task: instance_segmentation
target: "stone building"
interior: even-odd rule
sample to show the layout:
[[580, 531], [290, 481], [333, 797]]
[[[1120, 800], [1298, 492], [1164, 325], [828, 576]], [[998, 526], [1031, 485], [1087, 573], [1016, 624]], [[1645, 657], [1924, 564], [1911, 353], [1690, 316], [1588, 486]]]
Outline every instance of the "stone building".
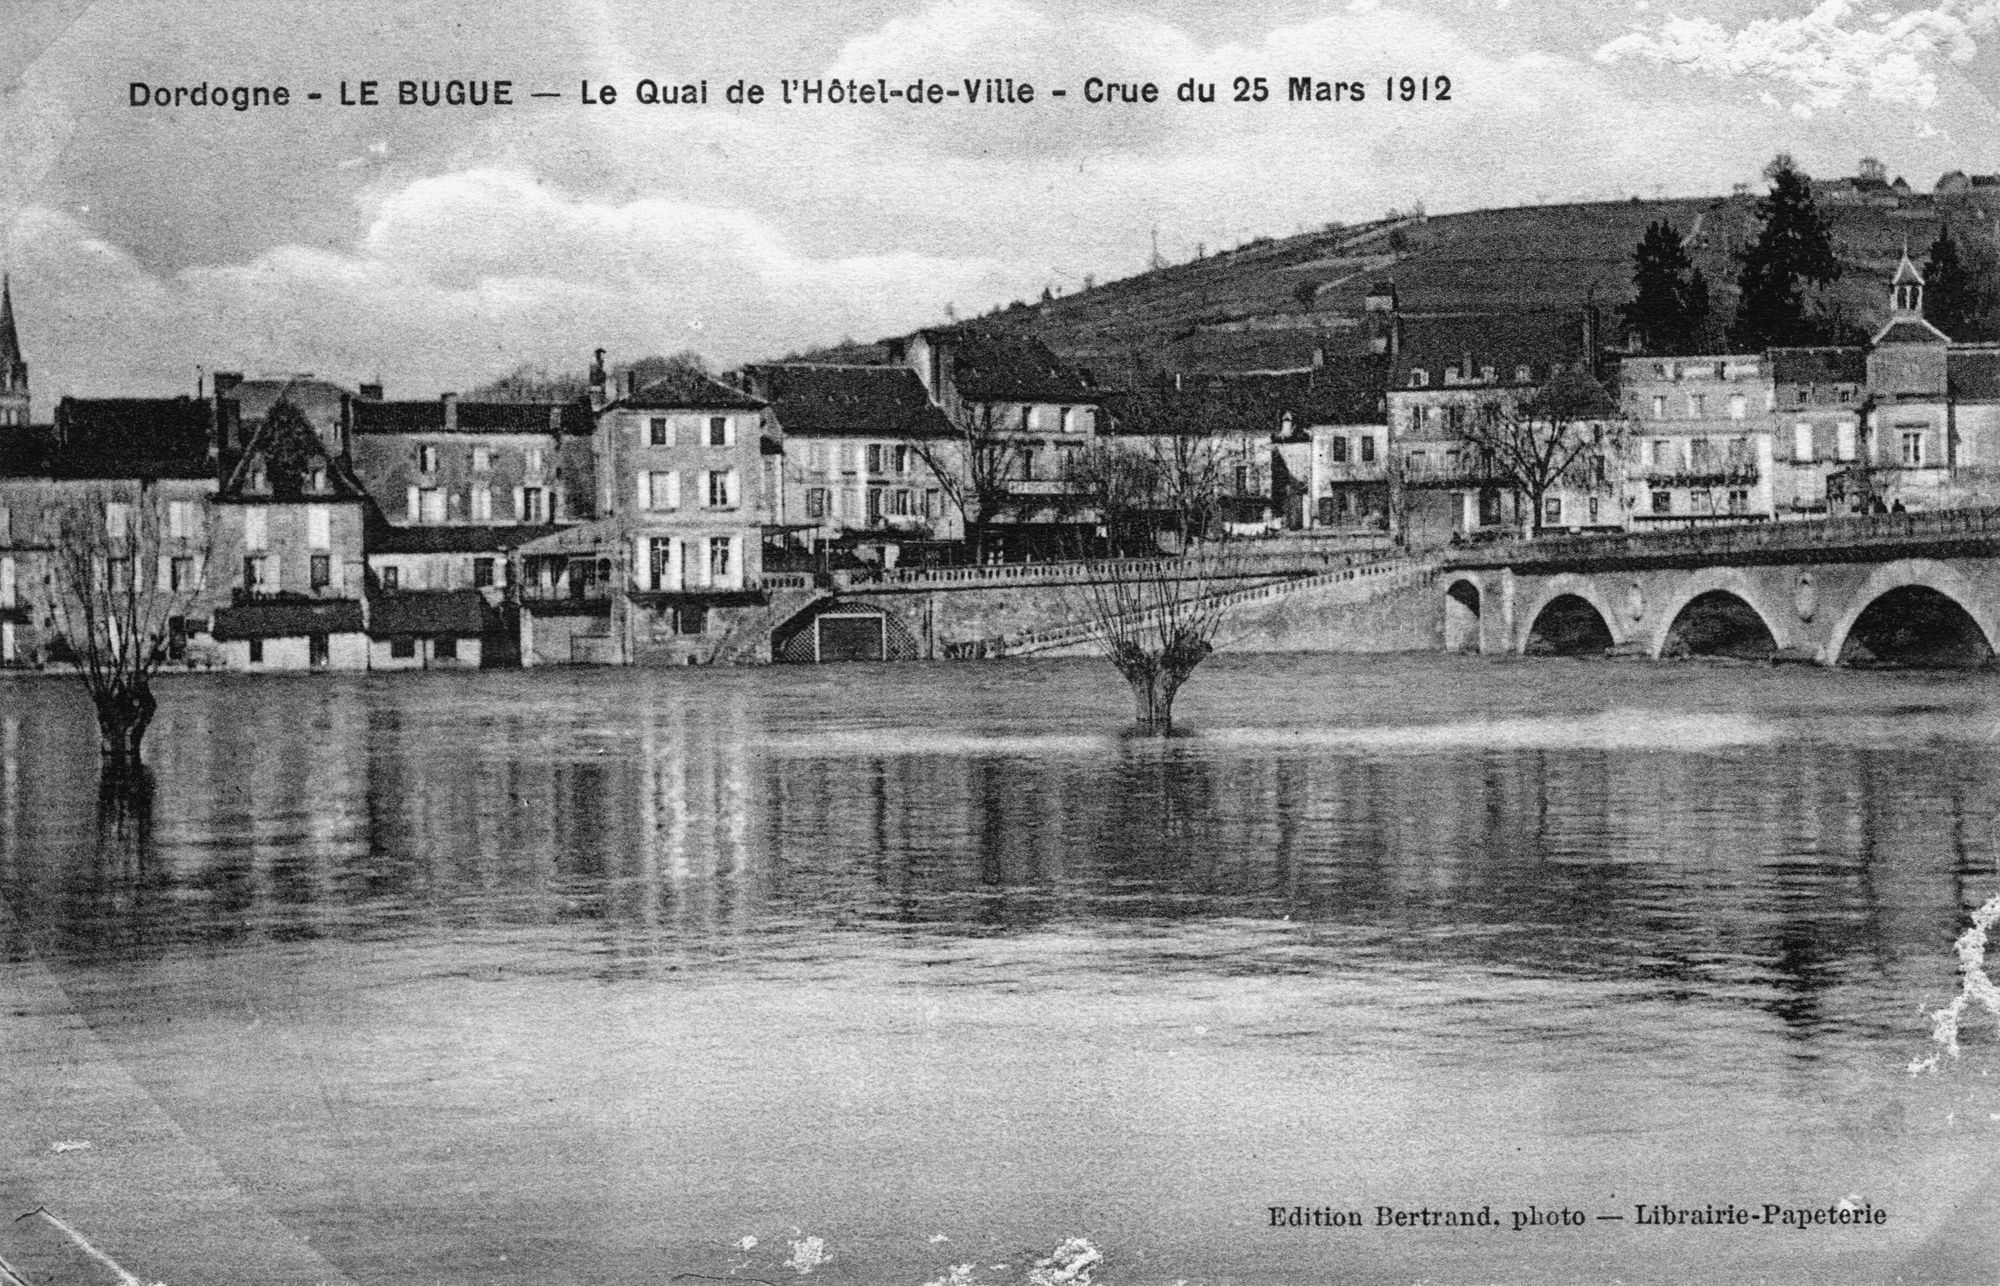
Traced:
[[1621, 361], [1619, 404], [1630, 425], [1625, 454], [1626, 509], [1631, 527], [1641, 529], [1769, 519], [1775, 516], [1773, 387], [1770, 361], [1756, 354], [1626, 358]]

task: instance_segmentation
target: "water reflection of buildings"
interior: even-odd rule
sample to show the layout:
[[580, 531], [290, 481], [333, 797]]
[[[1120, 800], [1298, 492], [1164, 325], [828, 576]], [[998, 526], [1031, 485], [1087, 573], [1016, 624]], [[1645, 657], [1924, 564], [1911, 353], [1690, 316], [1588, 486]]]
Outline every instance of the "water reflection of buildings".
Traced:
[[1366, 756], [1304, 748], [1103, 742], [1101, 753], [982, 752], [977, 743], [855, 750], [849, 740], [816, 747], [749, 677], [657, 685], [576, 682], [556, 701], [532, 700], [488, 675], [475, 683], [271, 682], [253, 705], [221, 691], [168, 702], [150, 745], [161, 781], [149, 826], [107, 832], [95, 806], [94, 754], [66, 686], [22, 683], [19, 709], [0, 717], [0, 878], [19, 919], [72, 959], [144, 957], [184, 947], [343, 938], [561, 941], [603, 970], [643, 969], [795, 945], [801, 934], [890, 932], [951, 935], [1237, 919], [1328, 926], [1352, 957], [1383, 965], [1441, 961], [1704, 990], [1740, 984], [1798, 1029], [1818, 1023], [1827, 993], [1912, 951], [1940, 955], [1993, 883], [1997, 798], [1989, 754], [1961, 743], [1879, 749], [1801, 740], [1707, 755], [1596, 749], [1476, 750]]

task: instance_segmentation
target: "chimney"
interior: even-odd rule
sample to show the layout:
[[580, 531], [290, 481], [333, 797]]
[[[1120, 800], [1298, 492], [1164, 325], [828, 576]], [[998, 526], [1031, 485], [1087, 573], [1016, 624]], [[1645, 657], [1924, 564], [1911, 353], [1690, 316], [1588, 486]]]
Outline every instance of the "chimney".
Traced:
[[214, 396], [219, 399], [229, 397], [245, 379], [241, 372], [230, 372], [216, 371], [212, 378], [212, 387]]
[[605, 362], [606, 349], [599, 348], [594, 351], [594, 359], [588, 375], [589, 395], [590, 406], [593, 411], [601, 411], [606, 404], [607, 393]]
[[384, 385], [379, 382], [363, 383], [358, 386], [358, 398], [363, 401], [380, 402], [384, 400]]
[[443, 413], [443, 427], [446, 432], [451, 432], [457, 430], [458, 418], [458, 394], [454, 392], [448, 392], [443, 394], [441, 398]]
[[635, 398], [638, 390], [637, 371], [628, 369], [625, 374], [626, 396], [629, 399]]
[[1326, 351], [1323, 345], [1314, 347], [1312, 358], [1312, 365], [1316, 370], [1325, 367]]

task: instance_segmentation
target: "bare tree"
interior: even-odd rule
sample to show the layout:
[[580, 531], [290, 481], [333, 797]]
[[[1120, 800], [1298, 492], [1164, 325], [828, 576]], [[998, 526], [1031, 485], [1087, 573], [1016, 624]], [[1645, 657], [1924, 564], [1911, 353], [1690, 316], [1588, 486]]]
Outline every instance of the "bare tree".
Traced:
[[1111, 439], [1097, 438], [1067, 461], [1066, 477], [1071, 489], [1067, 500], [1072, 511], [1093, 511], [1104, 532], [1106, 547], [1101, 551], [1081, 548], [1075, 552], [1081, 559], [1099, 552], [1114, 557], [1128, 541], [1139, 540], [1147, 554], [1158, 553], [1159, 518], [1167, 507], [1161, 465], [1152, 452]]
[[1564, 372], [1527, 397], [1511, 402], [1495, 401], [1467, 408], [1449, 430], [1462, 449], [1474, 453], [1478, 472], [1505, 480], [1529, 499], [1522, 535], [1531, 539], [1548, 494], [1564, 484], [1582, 488], [1602, 488], [1610, 474], [1610, 464], [1622, 450], [1622, 424], [1607, 393], [1593, 378], [1579, 372]]
[[1023, 445], [1000, 425], [990, 404], [965, 403], [947, 417], [953, 431], [935, 436], [911, 436], [903, 440], [937, 480], [948, 501], [959, 510], [977, 561], [984, 562], [989, 529], [1013, 498], [1010, 484], [1019, 474], [1019, 453]]
[[1137, 726], [1160, 735], [1171, 730], [1173, 703], [1178, 692], [1200, 663], [1213, 653], [1215, 638], [1226, 610], [1218, 585], [1219, 566], [1210, 556], [1197, 560], [1108, 561], [1092, 565], [1084, 585], [1083, 617], [1090, 626], [1093, 639], [1133, 691]]
[[141, 742], [157, 708], [150, 681], [169, 659], [176, 621], [188, 616], [198, 600], [206, 563], [198, 502], [165, 500], [154, 485], [133, 488], [97, 487], [67, 502], [55, 515], [57, 538], [47, 566], [48, 598], [63, 648], [94, 702], [106, 768], [124, 773], [139, 766]]

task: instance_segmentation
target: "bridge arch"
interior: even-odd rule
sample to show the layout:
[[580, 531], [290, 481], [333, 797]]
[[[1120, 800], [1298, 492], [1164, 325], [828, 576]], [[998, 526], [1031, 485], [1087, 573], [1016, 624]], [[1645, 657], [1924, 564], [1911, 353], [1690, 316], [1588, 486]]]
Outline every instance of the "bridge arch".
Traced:
[[1447, 652], [1464, 652], [1477, 653], [1483, 650], [1484, 591], [1478, 579], [1462, 574], [1451, 581], [1446, 588], [1443, 604], [1444, 618], [1444, 647]]
[[1781, 612], [1771, 610], [1763, 600], [1763, 594], [1753, 580], [1740, 569], [1732, 567], [1708, 567], [1692, 572], [1666, 602], [1648, 646], [1648, 655], [1656, 660], [1664, 655], [1683, 613], [1698, 599], [1708, 595], [1723, 594], [1738, 600], [1760, 620], [1776, 649], [1782, 650], [1795, 645], [1794, 633], [1787, 617]]
[[1518, 636], [1513, 642], [1513, 651], [1525, 655], [1538, 623], [1547, 609], [1558, 600], [1566, 597], [1578, 599], [1593, 609], [1604, 626], [1613, 645], [1625, 642], [1628, 631], [1626, 622], [1605, 599], [1596, 583], [1588, 577], [1572, 573], [1564, 573], [1553, 577], [1540, 587], [1527, 610], [1518, 614]]
[[1993, 614], [1964, 575], [1945, 563], [1926, 559], [1904, 559], [1878, 566], [1851, 598], [1832, 629], [1821, 662], [1828, 665], [1840, 664], [1870, 608], [1895, 594], [1901, 604], [1921, 611], [1941, 598], [1956, 611], [1968, 637], [1964, 640], [1967, 650], [1980, 651], [1989, 659], [1995, 651], [1996, 623]]

